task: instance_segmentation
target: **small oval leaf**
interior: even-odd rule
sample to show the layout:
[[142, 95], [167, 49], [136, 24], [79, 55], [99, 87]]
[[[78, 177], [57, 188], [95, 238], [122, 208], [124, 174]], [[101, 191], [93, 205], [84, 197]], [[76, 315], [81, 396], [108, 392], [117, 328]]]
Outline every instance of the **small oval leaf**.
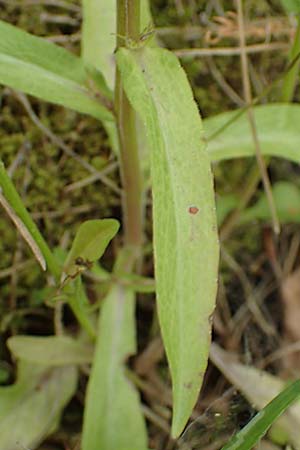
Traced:
[[103, 254], [108, 244], [118, 231], [119, 227], [119, 222], [114, 219], [104, 219], [100, 220], [90, 220], [85, 222], [80, 225], [64, 265], [64, 272], [67, 276], [74, 277], [77, 273], [79, 274], [84, 268], [88, 268], [89, 265], [99, 259]]

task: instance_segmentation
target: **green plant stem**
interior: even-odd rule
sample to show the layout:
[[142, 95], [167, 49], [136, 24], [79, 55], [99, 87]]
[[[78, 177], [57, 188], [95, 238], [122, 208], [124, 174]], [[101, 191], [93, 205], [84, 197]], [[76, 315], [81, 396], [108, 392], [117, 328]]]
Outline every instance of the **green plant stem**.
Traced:
[[[281, 100], [284, 102], [288, 102], [292, 101], [294, 93], [295, 88], [297, 83], [299, 70], [299, 59], [295, 65], [287, 72], [283, 82], [282, 91], [282, 96]], [[300, 50], [300, 14], [297, 17], [297, 27], [292, 48], [289, 57], [289, 61], [293, 61], [295, 57], [299, 54]]]
[[[135, 249], [136, 257], [139, 256], [141, 247], [143, 240], [143, 192], [142, 175], [140, 164], [137, 138], [136, 119], [136, 114], [128, 100], [122, 86], [119, 72], [117, 71], [116, 76], [115, 99], [115, 105], [117, 117], [119, 139], [120, 143], [120, 156], [121, 174], [123, 186], [123, 217], [125, 233], [125, 245]], [[140, 30], [140, 0], [117, 0], [117, 48], [124, 46], [127, 41], [138, 41]]]
[[48, 268], [58, 282], [61, 274], [61, 268], [57, 261], [37, 227], [24, 205], [22, 200], [19, 195], [13, 183], [7, 173], [5, 169], [4, 165], [2, 161], [0, 161], [0, 185], [3, 191], [4, 196], [17, 215], [23, 223], [26, 228], [39, 248], [46, 261]]

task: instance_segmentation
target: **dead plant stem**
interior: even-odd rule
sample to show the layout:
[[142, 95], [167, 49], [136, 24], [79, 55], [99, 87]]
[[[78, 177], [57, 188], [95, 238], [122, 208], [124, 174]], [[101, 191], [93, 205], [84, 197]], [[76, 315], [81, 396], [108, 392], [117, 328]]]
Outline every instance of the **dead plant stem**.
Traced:
[[[272, 219], [274, 233], [279, 234], [280, 230], [280, 225], [276, 209], [271, 186], [266, 167], [262, 154], [256, 126], [254, 113], [252, 107], [248, 107], [247, 114], [252, 135], [257, 163], [259, 168], [267, 198]], [[243, 85], [244, 94], [245, 100], [248, 105], [252, 105], [252, 96], [250, 83], [248, 62], [246, 50], [246, 46], [243, 13], [242, 0], [236, 0], [238, 19], [238, 24], [241, 54], [241, 62]]]

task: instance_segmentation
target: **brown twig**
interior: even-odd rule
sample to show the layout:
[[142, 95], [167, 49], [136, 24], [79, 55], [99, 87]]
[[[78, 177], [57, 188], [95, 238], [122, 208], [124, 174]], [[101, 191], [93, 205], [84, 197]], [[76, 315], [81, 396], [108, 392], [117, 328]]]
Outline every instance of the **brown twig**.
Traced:
[[[238, 30], [236, 26], [232, 26], [232, 20], [225, 23], [221, 23], [219, 20], [220, 16], [217, 16], [213, 22], [208, 23], [208, 25], [186, 25], [180, 26], [158, 27], [156, 30], [158, 37], [161, 38], [172, 36], [177, 36], [187, 41], [192, 41], [204, 39], [207, 43], [219, 42], [223, 39], [229, 39], [234, 40], [238, 39]], [[266, 42], [273, 38], [277, 39], [282, 38], [286, 38], [290, 39], [294, 33], [296, 27], [285, 17], [271, 17], [248, 21], [245, 25], [245, 33], [247, 38], [254, 39], [259, 39]]]
[[[247, 114], [254, 144], [256, 158], [260, 172], [271, 214], [274, 232], [279, 235], [280, 229], [280, 225], [276, 209], [271, 186], [266, 167], [262, 154], [256, 126], [254, 113], [252, 107], [248, 107]], [[248, 105], [252, 105], [252, 96], [249, 74], [248, 59], [247, 60], [246, 42], [244, 28], [244, 22], [242, 4], [242, 0], [236, 0], [238, 16], [238, 24], [240, 40], [241, 59], [243, 86], [245, 100]]]
[[240, 107], [243, 107], [245, 103], [243, 99], [239, 96], [226, 80], [218, 68], [212, 57], [208, 57], [207, 60], [207, 64], [212, 75], [215, 80], [223, 91], [228, 97], [229, 99]]
[[45, 12], [40, 14], [40, 21], [44, 23], [52, 23], [62, 25], [66, 25], [70, 26], [75, 27], [79, 26], [79, 19], [70, 17], [69, 15], [55, 14], [50, 14]]
[[179, 57], [187, 57], [220, 56], [227, 56], [240, 55], [244, 52], [245, 54], [249, 54], [258, 53], [269, 51], [287, 50], [291, 47], [288, 43], [278, 42], [274, 43], [260, 44], [256, 44], [245, 46], [243, 50], [241, 47], [219, 47], [203, 48], [183, 49], [173, 50], [174, 54]]
[[5, 198], [0, 191], [0, 204], [4, 209], [8, 215], [15, 225], [19, 232], [27, 243], [31, 249], [35, 257], [44, 271], [46, 270], [46, 262], [44, 257], [40, 249], [22, 221], [11, 207]]

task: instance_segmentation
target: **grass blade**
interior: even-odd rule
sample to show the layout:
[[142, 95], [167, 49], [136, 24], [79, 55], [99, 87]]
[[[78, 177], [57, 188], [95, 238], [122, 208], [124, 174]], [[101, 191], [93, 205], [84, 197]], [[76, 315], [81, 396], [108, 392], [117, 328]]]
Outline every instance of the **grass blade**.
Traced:
[[256, 443], [261, 439], [273, 423], [294, 401], [300, 397], [300, 379], [289, 385], [289, 386], [276, 397], [251, 420], [241, 431], [234, 435], [230, 442], [225, 445], [221, 450], [251, 450]]
[[[278, 377], [252, 366], [247, 366], [237, 362], [236, 357], [224, 350], [214, 343], [211, 346], [210, 358], [213, 363], [223, 374], [235, 388], [239, 390], [248, 401], [255, 409], [260, 410], [267, 406], [286, 386], [286, 383]], [[298, 401], [292, 405], [286, 413], [282, 414], [276, 422], [272, 426], [272, 436], [276, 435], [281, 437], [286, 436], [286, 442], [291, 443], [296, 450], [300, 450], [300, 404]]]

